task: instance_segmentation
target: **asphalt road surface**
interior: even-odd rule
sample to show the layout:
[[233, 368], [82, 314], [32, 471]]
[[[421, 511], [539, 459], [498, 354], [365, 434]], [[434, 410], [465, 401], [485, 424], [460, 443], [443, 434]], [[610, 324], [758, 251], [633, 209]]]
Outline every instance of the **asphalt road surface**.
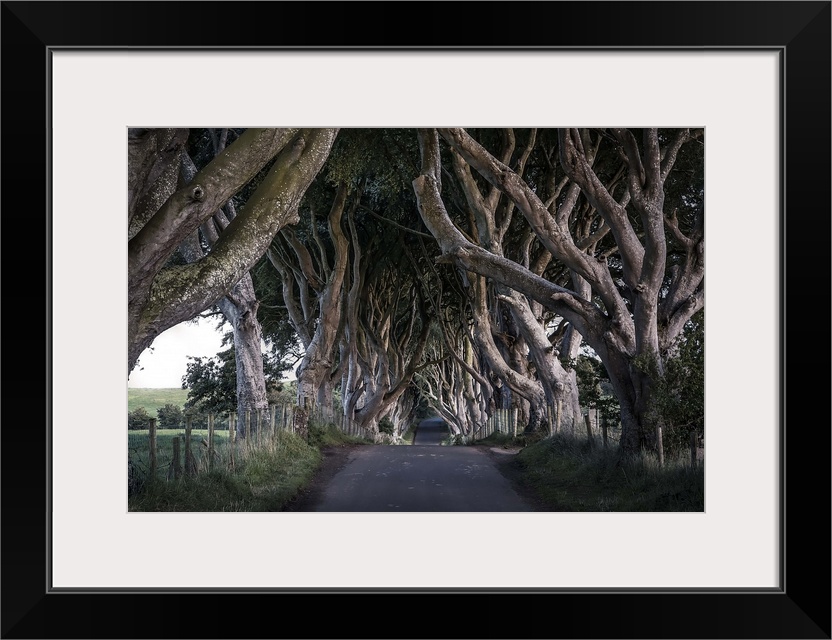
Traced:
[[439, 446], [442, 439], [447, 436], [447, 429], [441, 419], [428, 419], [419, 424], [412, 445], [361, 447], [355, 450], [346, 466], [335, 475], [313, 510], [332, 512], [524, 512], [533, 510], [512, 488], [509, 482], [494, 466], [488, 455], [474, 447], [456, 446]]

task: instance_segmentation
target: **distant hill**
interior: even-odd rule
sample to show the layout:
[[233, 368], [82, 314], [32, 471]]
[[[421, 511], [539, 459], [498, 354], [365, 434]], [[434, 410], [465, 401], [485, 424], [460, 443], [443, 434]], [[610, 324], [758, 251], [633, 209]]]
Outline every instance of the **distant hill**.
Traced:
[[167, 404], [173, 404], [182, 407], [187, 399], [188, 389], [172, 388], [128, 388], [128, 413], [139, 407], [144, 407], [150, 416], [155, 417], [158, 409]]

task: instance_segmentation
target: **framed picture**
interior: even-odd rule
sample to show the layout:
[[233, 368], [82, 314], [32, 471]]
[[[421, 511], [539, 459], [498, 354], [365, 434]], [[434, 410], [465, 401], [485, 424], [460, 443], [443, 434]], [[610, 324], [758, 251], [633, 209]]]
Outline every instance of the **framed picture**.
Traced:
[[[828, 368], [816, 354], [827, 353], [830, 190], [830, 2], [812, 2], [256, 3], [3, 2], [5, 212], [7, 330], [6, 423], [1, 435], [4, 452], [2, 635], [7, 638], [132, 637], [315, 637], [830, 638], [829, 465]], [[283, 125], [288, 121], [306, 126], [701, 126], [706, 130], [706, 229], [715, 229], [709, 248], [706, 428], [709, 432], [705, 514], [553, 514], [401, 518], [367, 513], [336, 519], [309, 514], [127, 514], [122, 486], [126, 267], [123, 217], [127, 126]], [[378, 609], [422, 604], [427, 601], [466, 619], [444, 630], [441, 616], [408, 614], [399, 631]], [[36, 357], [14, 345], [45, 345]]]

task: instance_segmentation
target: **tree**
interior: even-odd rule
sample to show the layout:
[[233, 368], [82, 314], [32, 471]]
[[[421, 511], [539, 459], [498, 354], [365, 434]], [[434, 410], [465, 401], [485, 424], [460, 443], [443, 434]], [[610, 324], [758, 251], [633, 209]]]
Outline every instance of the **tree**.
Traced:
[[[212, 357], [190, 357], [182, 381], [182, 388], [188, 390], [185, 406], [187, 412], [192, 411], [193, 415], [206, 416], [211, 413], [218, 417], [237, 412], [237, 359], [233, 344]], [[276, 386], [285, 368], [283, 364], [267, 353], [261, 355], [261, 363], [268, 386]], [[233, 343], [232, 333], [226, 333], [223, 344]]]
[[[238, 432], [243, 433], [246, 411], [265, 411], [268, 405], [261, 347], [263, 340], [261, 327], [257, 315], [259, 301], [255, 293], [251, 272], [243, 275], [227, 294], [218, 300], [216, 306], [232, 329], [236, 368], [236, 399]], [[209, 253], [218, 241], [221, 234], [236, 217], [237, 207], [233, 197], [196, 231], [187, 238], [179, 248], [179, 252], [187, 263], [194, 263]], [[218, 130], [208, 129], [195, 136], [196, 141], [183, 151], [180, 178], [181, 185], [191, 184], [199, 170], [191, 156], [191, 152], [207, 158], [209, 162], [225, 149], [230, 135], [238, 135], [234, 130], [224, 129]], [[264, 171], [251, 182], [257, 186], [264, 175]], [[245, 190], [252, 189], [250, 184]]]
[[[271, 240], [282, 227], [297, 221], [297, 208], [306, 189], [325, 161], [337, 134], [337, 129], [247, 129], [193, 177], [187, 186], [177, 188], [182, 152], [188, 137], [188, 129], [130, 129], [128, 136], [128, 372], [132, 370], [140, 354], [161, 332], [204, 311], [228, 293], [263, 255]], [[170, 259], [181, 244], [259, 174], [268, 165], [267, 171], [233, 221], [225, 228], [208, 255], [188, 264], [178, 264]]]
[[[489, 369], [480, 349], [476, 348], [471, 327], [473, 322], [469, 313], [469, 301], [453, 269], [446, 266], [438, 265], [430, 270], [434, 278], [430, 283], [431, 293], [430, 302], [434, 322], [426, 351], [431, 366], [421, 367], [417, 372], [414, 381], [424, 399], [445, 420], [453, 434], [467, 438], [476, 437], [486, 425], [497, 391], [489, 376]], [[422, 243], [423, 254], [427, 257], [427, 250]]]
[[620, 407], [617, 399], [614, 395], [610, 384], [608, 375], [603, 365], [595, 355], [582, 353], [578, 357], [574, 364], [574, 368], [576, 372], [581, 401], [582, 405], [589, 409], [595, 409], [602, 422], [602, 428], [613, 424], [617, 425], [620, 421]]
[[182, 427], [185, 421], [183, 412], [180, 406], [168, 403], [158, 409], [157, 408], [158, 424], [159, 428], [168, 429], [174, 429]]
[[692, 432], [698, 438], [704, 436], [704, 312], [700, 311], [687, 323], [672, 355], [665, 363], [663, 375], [658, 378], [652, 405], [653, 419], [663, 425], [664, 442], [667, 450], [672, 453], [679, 452], [687, 447]]
[[128, 413], [128, 430], [142, 430], [147, 429], [151, 418], [145, 407], [139, 407]]
[[[390, 169], [397, 166], [403, 155], [397, 148], [391, 156], [386, 144], [397, 144], [399, 132], [360, 130], [341, 135], [324, 170], [308, 191], [302, 207], [303, 223], [279, 233], [266, 253], [281, 282], [280, 302], [305, 351], [297, 369], [299, 405], [308, 407], [315, 403], [329, 409], [338, 389], [343, 415], [368, 430], [375, 431], [379, 420], [387, 416], [398, 424], [409, 416], [414, 398], [407, 391], [421, 356], [429, 323], [423, 320], [424, 295], [399, 228], [389, 224], [405, 205], [412, 210], [412, 195], [406, 201], [401, 194], [408, 194], [407, 181]], [[329, 210], [325, 219], [317, 212]], [[257, 269], [257, 279], [263, 278], [263, 272]], [[264, 324], [273, 327], [274, 323], [264, 319]]]
[[[702, 166], [699, 145], [702, 131], [644, 129], [640, 143], [634, 132], [624, 129], [596, 130], [558, 129], [546, 156], [556, 170], [547, 184], [525, 179], [461, 128], [419, 131], [423, 169], [413, 183], [421, 216], [441, 247], [440, 259], [509, 287], [563, 317], [597, 353], [607, 369], [621, 407], [623, 449], [632, 452], [646, 446], [656, 446], [656, 426], [651, 422], [649, 411], [657, 378], [663, 374], [664, 361], [688, 319], [704, 305], [704, 254]], [[443, 199], [440, 137], [485, 181], [510, 198], [544, 248], [592, 292], [589, 300], [580, 287], [570, 288], [541, 277], [526, 266], [493, 252], [462, 232], [449, 215]], [[682, 148], [694, 157], [685, 159], [692, 173], [678, 178], [672, 171]], [[657, 365], [655, 372], [631, 366], [638, 357], [652, 357]]]
[[[342, 228], [342, 218], [347, 203], [348, 189], [346, 184], [341, 184], [335, 193], [327, 220], [329, 237], [333, 248], [331, 257], [317, 232], [314, 207], [310, 211], [313, 247], [312, 251], [290, 230], [285, 230], [272, 244], [267, 253], [268, 258], [280, 275], [283, 286], [283, 298], [290, 320], [306, 351], [297, 370], [299, 407], [310, 407], [316, 402], [325, 407], [332, 406], [332, 374], [342, 317], [343, 288], [347, 272], [349, 242]], [[360, 198], [360, 193], [354, 197], [353, 210]]]
[[[542, 422], [542, 405], [560, 406], [564, 424], [572, 427], [579, 412], [577, 392], [574, 373], [564, 368], [547, 333], [543, 307], [500, 281], [486, 282], [481, 276], [465, 275], [465, 281], [477, 280], [470, 288], [474, 295], [472, 308], [478, 330], [474, 334], [492, 369], [502, 382], [519, 397], [513, 403], [521, 412], [527, 431], [535, 431]], [[513, 261], [526, 265], [535, 275], [542, 275], [549, 265], [551, 256], [545, 252], [533, 260], [534, 235], [526, 227], [516, 224], [514, 202], [493, 185], [478, 183], [469, 165], [453, 147], [451, 153], [454, 175], [463, 193], [470, 226], [469, 235], [494, 255], [506, 257], [514, 253]], [[519, 177], [523, 176], [536, 142], [536, 131], [532, 132], [519, 150], [514, 130], [506, 129], [497, 144], [501, 161], [508, 164], [515, 154], [514, 170]]]
[[182, 388], [188, 390], [187, 399], [185, 405], [186, 409], [193, 409], [206, 414], [224, 415], [236, 412], [236, 368], [233, 348], [227, 348], [219, 353], [214, 357], [190, 357], [186, 367], [186, 373], [182, 379]]
[[[248, 153], [265, 135], [244, 130], [226, 147], [212, 142], [181, 181], [202, 194], [203, 175], [213, 176], [226, 158], [258, 158], [247, 175], [228, 191], [231, 204], [217, 206], [178, 240], [180, 248], [162, 266], [174, 276], [203, 265], [217, 300], [233, 301], [228, 319], [254, 318], [291, 350], [290, 324], [303, 353], [298, 372], [298, 403], [330, 405], [337, 392], [345, 416], [373, 430], [385, 416], [398, 421], [414, 408], [413, 383], [461, 434], [476, 432], [493, 408], [509, 403], [519, 408], [529, 430], [541, 424], [546, 405], [558, 404], [567, 427], [579, 415], [579, 386], [573, 362], [585, 343], [600, 357], [620, 407], [624, 451], [661, 446], [660, 423], [652, 410], [667, 367], [679, 351], [681, 331], [704, 303], [703, 132], [689, 129], [572, 129], [512, 130], [447, 128], [423, 130], [348, 130], [344, 135], [313, 130], [281, 132], [272, 157]], [[130, 189], [135, 274], [151, 251], [142, 239], [188, 191], [180, 188], [144, 224], [147, 199]], [[293, 202], [275, 224], [264, 221], [263, 233], [242, 234], [251, 211], [272, 210], [268, 198], [284, 194]], [[229, 258], [237, 279], [216, 289], [211, 267]], [[154, 165], [136, 172], [139, 177], [169, 175], [170, 163], [157, 152]], [[253, 261], [232, 259], [224, 248], [237, 242]], [[306, 155], [316, 140], [323, 150], [312, 159]], [[202, 212], [202, 203], [192, 198], [191, 207]], [[235, 345], [260, 343], [249, 337]]]

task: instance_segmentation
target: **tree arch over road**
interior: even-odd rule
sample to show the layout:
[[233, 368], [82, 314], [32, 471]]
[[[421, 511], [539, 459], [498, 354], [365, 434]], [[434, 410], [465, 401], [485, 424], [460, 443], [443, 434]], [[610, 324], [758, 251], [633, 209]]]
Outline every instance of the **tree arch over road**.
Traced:
[[[299, 403], [330, 404], [373, 431], [383, 417], [405, 425], [420, 400], [430, 402], [460, 434], [475, 433], [495, 408], [508, 402], [519, 410], [526, 429], [540, 428], [546, 405], [562, 406], [565, 427], [575, 426], [581, 408], [573, 361], [585, 344], [602, 360], [621, 407], [623, 450], [661, 446], [660, 422], [651, 411], [652, 397], [690, 319], [704, 307], [704, 132], [693, 129], [445, 129], [235, 129], [235, 139], [183, 179], [177, 177], [188, 158], [188, 130], [133, 130], [129, 138], [129, 298], [128, 317], [130, 367], [159, 332], [245, 290], [245, 307], [263, 324], [266, 340], [290, 324], [305, 357], [298, 370]], [[232, 220], [222, 212], [237, 201]]]

